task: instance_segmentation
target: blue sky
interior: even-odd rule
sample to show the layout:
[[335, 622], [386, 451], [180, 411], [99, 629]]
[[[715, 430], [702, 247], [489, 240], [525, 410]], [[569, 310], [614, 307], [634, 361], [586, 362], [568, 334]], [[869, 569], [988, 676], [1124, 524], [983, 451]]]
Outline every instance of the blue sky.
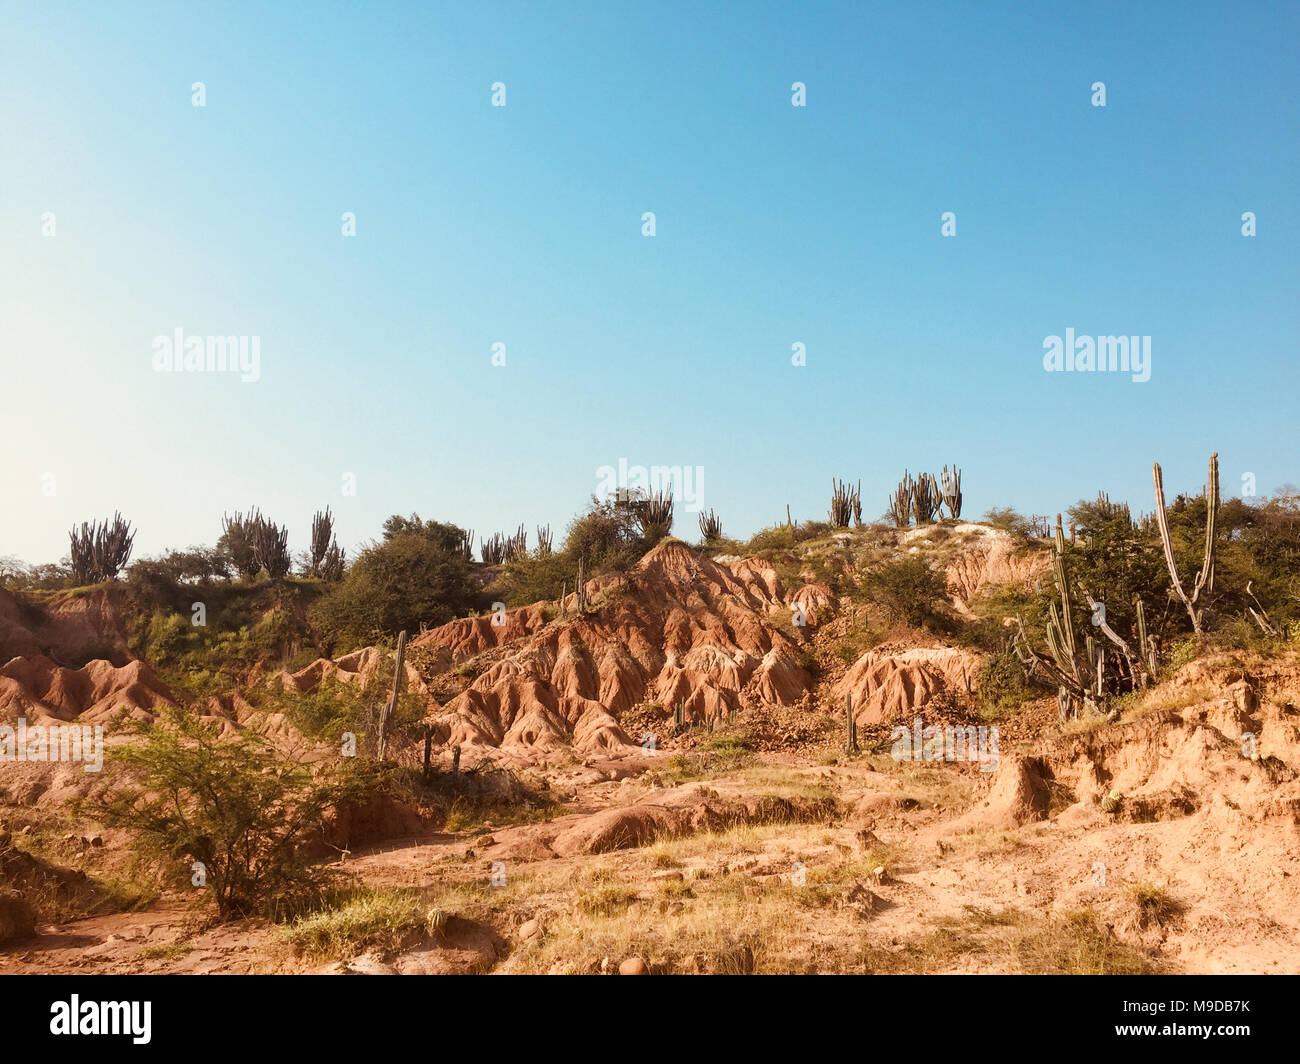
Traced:
[[[1293, 4], [284, 4], [8, 4], [0, 12], [0, 552], [39, 562], [63, 556], [71, 523], [120, 509], [138, 525], [137, 554], [217, 539], [222, 511], [259, 505], [305, 547], [311, 512], [332, 505], [346, 547], [376, 535], [385, 515], [415, 511], [486, 532], [548, 522], [560, 530], [596, 488], [601, 465], [703, 466], [703, 500], [737, 536], [785, 517], [825, 518], [832, 476], [862, 479], [865, 512], [877, 515], [902, 471], [960, 463], [969, 515], [998, 504], [1051, 513], [1101, 489], [1150, 509], [1150, 462], [1160, 459], [1171, 491], [1199, 488], [1210, 450], [1220, 452], [1225, 496], [1251, 471], [1263, 493], [1300, 478], [1298, 420], [1300, 69], [1294, 60], [1300, 8]], [[1151, 379], [1043, 371], [1043, 339], [1075, 332], [1152, 336]], [[260, 336], [261, 378], [152, 371], [152, 341], [180, 326], [187, 335]], [[939, 235], [943, 211], [956, 212], [957, 236]], [[793, 82], [806, 83], [807, 107], [790, 106]], [[1242, 237], [1242, 212], [1256, 213], [1258, 236]], [[695, 515], [679, 514], [677, 532], [695, 538]], [[1093, 82], [1106, 83], [1106, 107], [1091, 106]], [[344, 211], [355, 212], [357, 236], [340, 235]], [[491, 106], [492, 83], [506, 84], [506, 107]], [[642, 212], [656, 213], [656, 236], [642, 236]], [[191, 84], [202, 81], [207, 106], [191, 106]], [[807, 365], [791, 366], [793, 343], [806, 344]], [[506, 366], [491, 365], [493, 343], [506, 343]]]

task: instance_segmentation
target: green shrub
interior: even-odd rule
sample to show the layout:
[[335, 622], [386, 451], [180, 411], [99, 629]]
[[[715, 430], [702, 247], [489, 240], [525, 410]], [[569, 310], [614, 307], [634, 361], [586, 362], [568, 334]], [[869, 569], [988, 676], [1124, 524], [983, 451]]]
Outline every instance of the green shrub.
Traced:
[[134, 832], [134, 846], [157, 861], [176, 881], [194, 883], [195, 863], [202, 864], [203, 888], [211, 895], [222, 918], [246, 914], [274, 915], [290, 908], [321, 888], [325, 874], [309, 859], [309, 844], [316, 839], [327, 811], [363, 793], [362, 777], [351, 768], [311, 767], [284, 753], [266, 738], [246, 729], [222, 739], [207, 722], [182, 711], [167, 711], [152, 725], [125, 722], [121, 729], [137, 740], [111, 750], [109, 756], [127, 771], [129, 782], [95, 809], [103, 823]]
[[433, 627], [476, 609], [481, 600], [470, 563], [456, 545], [461, 529], [427, 521], [416, 531], [405, 518], [392, 518], [401, 524], [380, 543], [367, 546], [340, 582], [309, 608], [308, 618], [328, 648], [357, 647], [378, 642], [403, 630], [418, 631], [421, 622]]
[[864, 594], [867, 600], [881, 606], [892, 616], [914, 627], [945, 628], [951, 626], [945, 608], [947, 601], [947, 584], [944, 574], [930, 568], [926, 561], [918, 557], [908, 557], [875, 567], [866, 576], [864, 583]]

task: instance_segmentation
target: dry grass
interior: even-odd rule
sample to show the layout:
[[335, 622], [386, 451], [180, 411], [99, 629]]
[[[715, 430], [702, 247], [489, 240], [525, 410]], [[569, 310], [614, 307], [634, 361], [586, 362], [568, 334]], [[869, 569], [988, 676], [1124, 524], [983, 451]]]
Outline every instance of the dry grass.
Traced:
[[354, 955], [367, 949], [396, 950], [425, 935], [436, 934], [447, 922], [445, 911], [425, 904], [419, 891], [384, 889], [351, 892], [336, 899], [324, 909], [296, 920], [282, 931], [284, 939], [298, 951], [313, 958], [341, 958]]

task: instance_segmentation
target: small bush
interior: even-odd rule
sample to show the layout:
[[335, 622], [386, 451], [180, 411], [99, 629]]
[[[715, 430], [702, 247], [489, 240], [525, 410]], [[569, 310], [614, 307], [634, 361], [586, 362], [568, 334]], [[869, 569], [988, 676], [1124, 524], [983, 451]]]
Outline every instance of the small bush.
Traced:
[[918, 557], [909, 557], [883, 564], [870, 571], [866, 576], [864, 593], [868, 600], [884, 608], [889, 614], [913, 627], [947, 628], [948, 619], [944, 606], [947, 601], [947, 583], [943, 574], [930, 568], [926, 561]]
[[131, 781], [96, 809], [103, 823], [133, 831], [135, 847], [158, 861], [177, 881], [193, 882], [201, 864], [204, 888], [210, 893], [221, 916], [281, 913], [319, 889], [325, 878], [308, 857], [309, 844], [317, 838], [326, 813], [346, 800], [359, 798], [364, 788], [359, 773], [328, 767], [316, 771], [282, 752], [266, 738], [246, 729], [223, 739], [203, 721], [188, 713], [173, 711], [164, 713], [154, 725], [123, 724], [120, 729], [139, 740], [110, 751], [110, 757], [126, 769]]

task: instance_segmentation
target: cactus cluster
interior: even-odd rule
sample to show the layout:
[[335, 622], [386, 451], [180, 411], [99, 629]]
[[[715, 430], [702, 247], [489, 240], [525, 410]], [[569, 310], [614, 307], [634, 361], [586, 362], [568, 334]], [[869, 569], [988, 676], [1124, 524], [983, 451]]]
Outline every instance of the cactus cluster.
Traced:
[[942, 497], [935, 477], [928, 473], [921, 473], [912, 484], [912, 512], [918, 526], [932, 522], [939, 516], [942, 503]]
[[701, 535], [706, 543], [714, 542], [722, 538], [722, 529], [720, 519], [711, 508], [709, 511], [700, 513], [698, 519]]
[[846, 482], [832, 479], [833, 490], [830, 509], [828, 514], [831, 526], [839, 528], [847, 528], [856, 515], [857, 524], [861, 524], [860, 480], [856, 487]]
[[913, 483], [909, 472], [905, 470], [904, 478], [900, 481], [894, 493], [889, 499], [888, 513], [896, 526], [901, 528], [910, 525], [912, 510], [912, 497]]
[[542, 526], [537, 526], [536, 531], [538, 546], [538, 554], [544, 556], [550, 555], [553, 550], [553, 535], [549, 524]]
[[458, 538], [456, 542], [456, 549], [460, 556], [466, 561], [472, 561], [473, 557], [473, 542], [475, 534], [473, 530], [461, 530]]
[[291, 557], [288, 547], [288, 526], [280, 526], [259, 515], [251, 528], [251, 536], [254, 558], [259, 570], [265, 570], [272, 580], [281, 580], [288, 574], [291, 564]]
[[674, 517], [674, 499], [670, 487], [662, 490], [648, 492], [643, 497], [632, 500], [631, 505], [639, 526], [642, 537], [648, 544], [653, 545], [670, 534]]
[[75, 527], [69, 532], [71, 567], [77, 583], [85, 585], [115, 578], [129, 561], [135, 533], [118, 512], [111, 521], [83, 522], [79, 529]]
[[499, 565], [523, 557], [527, 552], [527, 535], [522, 523], [513, 535], [507, 536], [502, 533], [496, 533], [489, 539], [484, 539], [480, 546], [480, 555], [484, 564]]
[[329, 507], [324, 511], [317, 511], [313, 518], [308, 571], [309, 575], [333, 582], [342, 578], [345, 565], [345, 551], [339, 547], [334, 532], [334, 519]]
[[952, 520], [960, 519], [963, 497], [961, 487], [961, 470], [954, 464], [951, 471], [946, 464], [940, 477], [923, 472], [914, 479], [907, 469], [888, 501], [887, 515], [897, 527], [908, 527], [914, 519], [917, 526], [942, 519], [942, 509], [946, 506]]

